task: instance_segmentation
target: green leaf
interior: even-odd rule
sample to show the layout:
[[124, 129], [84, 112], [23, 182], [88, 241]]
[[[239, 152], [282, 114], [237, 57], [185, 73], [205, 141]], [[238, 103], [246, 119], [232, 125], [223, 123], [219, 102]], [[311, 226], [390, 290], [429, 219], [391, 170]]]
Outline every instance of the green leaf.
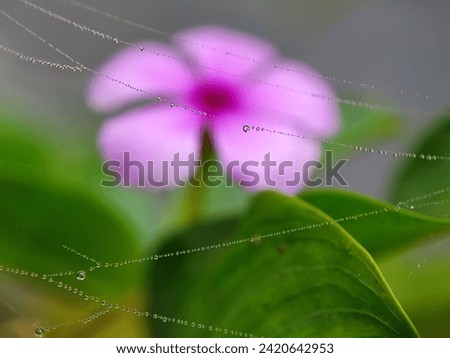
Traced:
[[[150, 321], [155, 335], [166, 337], [242, 336], [249, 335], [271, 337], [414, 337], [418, 334], [393, 295], [371, 257], [353, 238], [338, 225], [324, 225], [332, 221], [327, 215], [304, 201], [272, 192], [260, 193], [254, 200], [248, 212], [240, 222], [231, 219], [197, 227], [174, 237], [160, 250], [160, 254], [175, 253], [156, 262], [152, 272], [152, 296], [151, 309], [156, 318]], [[278, 235], [271, 234], [309, 225], [314, 227]], [[164, 323], [164, 317], [174, 318], [175, 322]], [[177, 319], [187, 321], [186, 325], [177, 323]], [[204, 248], [189, 254], [187, 250]], [[207, 248], [220, 243], [220, 248]]]
[[[344, 220], [338, 223], [347, 231], [367, 250], [374, 256], [377, 257], [412, 246], [433, 234], [450, 232], [450, 220], [439, 219], [427, 216], [384, 202], [359, 194], [348, 191], [342, 191], [331, 189], [323, 189], [321, 190], [313, 190], [302, 193], [300, 197], [326, 213], [334, 219], [349, 218], [349, 220]], [[357, 220], [351, 218], [357, 215]]]
[[433, 241], [397, 256], [388, 258], [380, 263], [380, 267], [395, 294], [423, 337], [437, 338], [442, 337], [450, 337], [450, 327], [448, 323], [448, 317], [450, 317], [450, 269], [449, 261], [450, 255], [450, 235]]
[[[383, 271], [390, 282], [394, 291], [425, 337], [450, 337], [450, 328], [447, 321], [450, 316], [450, 286], [448, 278], [450, 274], [450, 268], [449, 261], [450, 257], [449, 234], [440, 237], [437, 235], [433, 240], [414, 248], [400, 256], [381, 263]], [[397, 201], [404, 200], [412, 196], [422, 195], [438, 191], [449, 187], [450, 169], [450, 162], [446, 160], [412, 160], [407, 160], [396, 178], [392, 189], [392, 198]], [[437, 120], [418, 143], [408, 151], [418, 154], [450, 157], [450, 116], [446, 115]], [[429, 215], [449, 218], [450, 212], [450, 191], [441, 194], [427, 197], [415, 203], [415, 209]]]
[[[10, 177], [1, 173], [0, 179], [0, 261], [2, 265], [47, 275], [61, 272], [74, 271], [73, 275], [60, 277], [55, 279], [90, 290], [92, 294], [120, 294], [134, 282], [128, 270], [101, 270], [90, 272], [90, 268], [97, 265], [91, 259], [85, 259], [63, 247], [65, 245], [99, 262], [112, 262], [137, 256], [138, 248], [136, 234], [129, 226], [127, 222], [102, 200], [87, 191], [75, 187], [71, 188], [50, 180], [45, 182], [34, 179]], [[75, 272], [85, 270], [87, 277], [83, 282], [77, 281]], [[42, 280], [39, 284], [46, 284]]]
[[[449, 187], [450, 169], [450, 160], [430, 160], [411, 159], [406, 162], [398, 177], [395, 182], [392, 196], [394, 200], [400, 201], [410, 197], [428, 193]], [[432, 128], [430, 132], [426, 134], [421, 143], [416, 147], [410, 150], [417, 154], [441, 156], [450, 158], [450, 116], [447, 116], [438, 121], [437, 125]], [[417, 204], [417, 209], [424, 213], [437, 216], [448, 216], [450, 213], [450, 190], [444, 194], [428, 198]]]
[[[0, 246], [0, 264], [3, 270], [0, 274], [0, 319], [6, 314], [1, 308], [1, 304], [18, 308], [4, 325], [8, 335], [27, 337], [34, 334], [34, 327], [23, 324], [24, 317], [31, 317], [39, 324], [75, 322], [99, 311], [99, 303], [84, 299], [83, 295], [91, 295], [130, 307], [141, 307], [144, 300], [142, 293], [146, 291], [146, 283], [142, 278], [146, 265], [129, 265], [89, 271], [97, 264], [92, 260], [102, 262], [117, 262], [142, 256], [142, 241], [150, 236], [150, 230], [154, 230], [160, 214], [153, 210], [154, 202], [150, 205], [146, 194], [113, 188], [101, 188], [101, 162], [95, 147], [95, 133], [84, 131], [82, 136], [75, 136], [69, 131], [61, 133], [46, 125], [45, 131], [26, 115], [22, 116], [0, 112]], [[123, 334], [122, 328], [132, 335], [145, 335], [139, 322], [129, 316], [125, 318], [118, 312], [112, 312], [88, 325], [67, 325], [48, 335], [69, 336], [117, 336]], [[76, 279], [76, 273], [80, 270], [86, 271], [86, 279], [82, 281]], [[20, 274], [27, 271], [41, 274], [37, 278]], [[77, 289], [77, 294], [64, 288], [64, 284]], [[85, 258], [63, 247], [65, 246], [89, 257]], [[111, 326], [110, 319], [120, 323], [116, 326]], [[55, 283], [50, 283], [48, 279], [52, 274], [58, 274], [52, 277]], [[6, 268], [19, 269], [18, 274]], [[48, 280], [42, 280], [41, 275], [46, 275]], [[160, 199], [158, 212], [162, 207]], [[15, 301], [20, 302], [19, 309]]]

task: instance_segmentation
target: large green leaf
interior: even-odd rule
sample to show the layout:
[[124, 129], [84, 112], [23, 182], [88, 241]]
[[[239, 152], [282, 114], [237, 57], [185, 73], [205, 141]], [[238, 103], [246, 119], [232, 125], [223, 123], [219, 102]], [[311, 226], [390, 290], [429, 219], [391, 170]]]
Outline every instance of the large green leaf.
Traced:
[[[393, 199], [398, 201], [450, 187], [450, 160], [429, 160], [411, 159], [406, 162], [395, 183], [392, 193]], [[412, 152], [426, 156], [431, 155], [441, 156], [450, 158], [450, 116], [446, 116], [439, 121], [430, 132], [426, 134], [421, 143], [416, 147], [411, 149]], [[446, 191], [443, 195], [439, 195], [427, 198], [417, 203], [416, 209], [428, 214], [436, 216], [444, 216], [448, 217], [450, 214], [450, 191]]]
[[[394, 291], [425, 337], [450, 337], [450, 328], [448, 324], [450, 316], [450, 287], [448, 278], [450, 274], [450, 261], [449, 233], [429, 241], [399, 256], [381, 263], [383, 271], [390, 282]], [[450, 183], [450, 160], [424, 160], [412, 159], [406, 161], [395, 182], [392, 192], [393, 201], [405, 200], [410, 197], [436, 192], [449, 187]], [[437, 121], [430, 130], [426, 132], [420, 142], [409, 150], [418, 154], [450, 157], [450, 116], [446, 115]], [[450, 212], [450, 191], [446, 191], [442, 194], [425, 197], [415, 204], [415, 210], [437, 217], [449, 218]]]
[[[302, 200], [271, 192], [266, 192], [257, 196], [252, 202], [251, 208], [239, 224], [234, 220], [222, 221], [195, 228], [174, 237], [161, 249], [160, 254], [175, 253], [156, 262], [152, 272], [152, 300], [151, 309], [156, 318], [150, 321], [155, 335], [167, 337], [204, 336], [226, 336], [238, 332], [249, 335], [272, 337], [415, 337], [417, 333], [391, 292], [372, 258], [351, 236], [338, 225], [330, 225], [331, 219], [324, 213]], [[208, 246], [220, 244], [233, 241], [233, 245], [207, 250]], [[205, 248], [189, 254], [185, 252], [201, 247]], [[178, 324], [177, 319], [188, 321], [187, 325]], [[175, 318], [175, 322], [166, 322], [164, 317]], [[238, 244], [236, 240], [249, 240]], [[302, 227], [306, 229], [286, 231]]]
[[324, 189], [322, 190], [313, 190], [302, 193], [300, 197], [325, 212], [335, 220], [346, 218], [338, 223], [363, 245], [372, 255], [376, 257], [415, 245], [431, 235], [450, 231], [450, 220], [439, 219], [423, 215], [410, 210], [377, 200], [367, 196], [347, 191], [341, 191], [333, 189]]
[[129, 272], [122, 270], [99, 270], [92, 273], [88, 270], [96, 265], [93, 261], [85, 259], [65, 249], [63, 245], [82, 253], [99, 262], [113, 262], [137, 256], [138, 249], [136, 234], [129, 226], [126, 221], [107, 205], [95, 196], [79, 188], [69, 188], [52, 181], [40, 182], [35, 179], [31, 180], [14, 178], [1, 174], [0, 180], [0, 261], [3, 265], [44, 274], [83, 270], [88, 274], [84, 282], [77, 282], [75, 275], [61, 277], [62, 281], [93, 290], [93, 293], [121, 293], [130, 283]]
[[[75, 146], [75, 141], [63, 137], [59, 138], [18, 116], [11, 113], [0, 112], [0, 264], [40, 273], [48, 273], [87, 270], [89, 278], [82, 282], [76, 281], [75, 276], [63, 276], [60, 281], [71, 282], [98, 293], [119, 293], [130, 284], [130, 272], [95, 271], [89, 276], [89, 269], [94, 263], [64, 249], [63, 244], [99, 261], [113, 261], [138, 255], [138, 232], [130, 224], [129, 218], [120, 206], [112, 204], [112, 200], [103, 195], [100, 184], [101, 165], [93, 145]], [[40, 286], [45, 285], [45, 281], [41, 281]]]
[[450, 254], [450, 237], [433, 240], [427, 245], [421, 246], [397, 256], [388, 258], [380, 263], [380, 267], [396, 296], [424, 338], [450, 337], [450, 327], [448, 323], [450, 318], [450, 266], [449, 262]]
[[[90, 271], [96, 264], [93, 260], [103, 263], [117, 262], [142, 256], [142, 238], [147, 238], [149, 222], [157, 220], [157, 215], [152, 213], [144, 195], [114, 188], [103, 189], [100, 184], [101, 178], [101, 162], [95, 148], [95, 137], [92, 132], [78, 138], [68, 133], [56, 135], [53, 128], [43, 128], [32, 121], [10, 113], [0, 113], [0, 267], [0, 319], [9, 317], [1, 305], [12, 306], [15, 317], [7, 320], [7, 335], [34, 336], [34, 328], [23, 323], [23, 317], [32, 317], [36, 323], [44, 326], [76, 321], [102, 309], [99, 302], [87, 301], [77, 294], [81, 292], [132, 307], [141, 307], [145, 288], [142, 277], [146, 265], [128, 265]], [[99, 319], [88, 325], [68, 325], [60, 328], [53, 334], [65, 336], [121, 335], [120, 330], [111, 328], [110, 319], [117, 321], [129, 332], [135, 332], [139, 325], [131, 323], [130, 317], [124, 322], [123, 317], [116, 317], [118, 312], [111, 312], [105, 320]], [[85, 280], [77, 280], [76, 273], [80, 270], [87, 272]], [[67, 284], [78, 290], [76, 295], [65, 289]], [[53, 277], [54, 283], [48, 282], [51, 274], [64, 273]], [[25, 272], [35, 272], [40, 275], [34, 278]], [[17, 274], [6, 268], [19, 269]], [[89, 260], [76, 254], [89, 255]], [[46, 280], [41, 279], [42, 275], [48, 276]], [[65, 246], [77, 252], [71, 252]]]

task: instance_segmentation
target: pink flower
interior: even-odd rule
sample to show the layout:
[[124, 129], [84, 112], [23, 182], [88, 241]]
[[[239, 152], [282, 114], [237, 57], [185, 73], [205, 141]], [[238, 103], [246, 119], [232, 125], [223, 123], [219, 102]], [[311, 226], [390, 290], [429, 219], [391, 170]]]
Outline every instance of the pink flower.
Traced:
[[[277, 163], [290, 160], [294, 165], [281, 170], [277, 165], [270, 168], [272, 183], [262, 180], [247, 189], [252, 190], [274, 189], [288, 193], [295, 193], [303, 186], [302, 182], [290, 187], [285, 182], [293, 178], [294, 172], [302, 169], [304, 162], [320, 159], [322, 146], [316, 142], [265, 132], [244, 133], [243, 125], [254, 125], [319, 138], [329, 137], [338, 130], [340, 119], [336, 103], [332, 100], [325, 100], [319, 96], [334, 98], [334, 93], [326, 81], [312, 68], [300, 62], [281, 58], [274, 47], [261, 39], [225, 28], [205, 26], [185, 30], [175, 35], [173, 45], [150, 42], [124, 49], [109, 60], [97, 71], [110, 77], [96, 75], [90, 84], [87, 94], [87, 101], [94, 110], [105, 112], [123, 111], [108, 120], [101, 129], [98, 139], [99, 148], [105, 159], [118, 161], [123, 172], [124, 153], [128, 151], [130, 159], [144, 163], [153, 162], [153, 174], [155, 178], [169, 177], [169, 188], [175, 185], [172, 169], [164, 174], [161, 163], [173, 160], [175, 154], [179, 153], [180, 160], [188, 160], [189, 154], [195, 153], [196, 159], [200, 157], [202, 133], [208, 131], [218, 157], [224, 168], [233, 161], [245, 162], [252, 161], [262, 162], [266, 153], [270, 153], [271, 159]], [[169, 99], [175, 103], [181, 103], [181, 108], [172, 108], [166, 103], [153, 100], [145, 105], [149, 93]], [[229, 173], [235, 181], [248, 180], [248, 174], [238, 167], [234, 167]], [[263, 179], [266, 169], [260, 165], [251, 169]], [[193, 174], [186, 169], [179, 174], [183, 181]], [[131, 185], [138, 185], [138, 179], [136, 174], [131, 174]], [[191, 108], [205, 112], [211, 116], [203, 116]], [[141, 89], [141, 92], [128, 87], [122, 83]], [[112, 81], [111, 78], [121, 80], [122, 84]], [[136, 105], [134, 109], [125, 109], [131, 105]]]

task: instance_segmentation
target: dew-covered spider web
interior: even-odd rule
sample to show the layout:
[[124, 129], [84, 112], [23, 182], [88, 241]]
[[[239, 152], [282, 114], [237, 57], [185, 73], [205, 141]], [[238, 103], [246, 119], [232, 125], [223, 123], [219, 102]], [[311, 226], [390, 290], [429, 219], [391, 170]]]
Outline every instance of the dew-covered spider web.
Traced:
[[[241, 247], [302, 232], [307, 232], [395, 212], [427, 213], [436, 218], [450, 218], [450, 183], [443, 168], [450, 165], [450, 152], [414, 150], [413, 140], [436, 118], [447, 116], [448, 92], [433, 87], [436, 74], [431, 70], [397, 61], [397, 66], [411, 66], [411, 76], [425, 77], [424, 87], [401, 82], [385, 74], [349, 75], [339, 71], [319, 74], [301, 71], [276, 63], [273, 70], [303, 76], [315, 76], [328, 81], [336, 90], [337, 96], [327, 96], [210, 67], [194, 61], [188, 63], [195, 69], [268, 87], [283, 93], [309, 97], [338, 104], [341, 108], [359, 111], [359, 120], [363, 121], [374, 113], [381, 112], [402, 118], [405, 122], [399, 140], [391, 140], [388, 133], [381, 143], [370, 144], [339, 138], [324, 139], [292, 131], [288, 132], [275, 123], [270, 127], [259, 123], [257, 118], [242, 118], [236, 125], [236, 132], [263, 138], [280, 137], [287, 141], [297, 140], [315, 142], [331, 150], [344, 150], [355, 166], [346, 173], [350, 190], [361, 191], [385, 200], [387, 188], [392, 181], [388, 174], [398, 167], [417, 161], [430, 167], [430, 179], [440, 178], [440, 186], [419, 186], [396, 200], [390, 198], [391, 206], [338, 217], [311, 225], [289, 227], [265, 234], [241, 237], [199, 246], [193, 244], [182, 250], [159, 252], [155, 250], [160, 232], [147, 227], [141, 249], [130, 257], [126, 248], [113, 254], [107, 250], [107, 238], [95, 253], [84, 251], [62, 234], [53, 248], [54, 262], [50, 265], [18, 267], [0, 261], [0, 337], [55, 336], [148, 336], [148, 322], [185, 326], [193, 331], [211, 332], [230, 337], [257, 337], [260, 333], [199, 321], [194, 317], [180, 317], [169, 312], [155, 312], [151, 307], [152, 294], [146, 284], [149, 268], [157, 262], [178, 257]], [[162, 104], [174, 111], [188, 111], [205, 120], [220, 120], [220, 115], [209, 113], [172, 98], [137, 87], [114, 74], [97, 71], [101, 63], [118, 50], [129, 47], [139, 54], [167, 57], [174, 62], [187, 60], [137, 44], [143, 39], [166, 43], [177, 40], [230, 58], [256, 63], [258, 59], [177, 36], [177, 30], [189, 25], [219, 21], [216, 10], [205, 4], [200, 10], [191, 8], [183, 2], [173, 1], [180, 13], [175, 14], [169, 5], [143, 1], [127, 7], [117, 1], [37, 0], [17, 0], [0, 4], [0, 105], [6, 105], [13, 97], [40, 117], [59, 118], [51, 125], [61, 132], [70, 127], [74, 131], [95, 133], [102, 118], [93, 117], [82, 100], [88, 79], [95, 75], [141, 94], [145, 100]], [[407, 312], [418, 306], [414, 319], [422, 323], [434, 308], [444, 306], [450, 295], [450, 288], [438, 297], [419, 290], [423, 282], [435, 279], [434, 274], [440, 268], [449, 274], [450, 242], [448, 235], [433, 235], [401, 256], [391, 256], [380, 263], [381, 270]], [[268, 2], [252, 2], [244, 6], [235, 2], [230, 11], [235, 14], [258, 8], [272, 9], [270, 15], [258, 11], [262, 22], [270, 16], [269, 26], [255, 25], [254, 30], [270, 38], [270, 29], [274, 29], [273, 40], [280, 39], [292, 56], [303, 60], [291, 35], [284, 40], [283, 21]], [[314, 46], [322, 46], [322, 51], [327, 51], [326, 41], [309, 34], [300, 36], [310, 45], [301, 47], [306, 52], [316, 53], [326, 68], [333, 69], [333, 55], [326, 61], [313, 50]], [[128, 280], [141, 288], [135, 292], [120, 296], [121, 288]], [[325, 30], [317, 31], [322, 37], [330, 28], [328, 16], [323, 17]], [[301, 8], [296, 2], [285, 2], [293, 13]], [[242, 27], [246, 17], [242, 15], [230, 26]], [[157, 201], [179, 200], [159, 194], [155, 194]], [[35, 254], [35, 262], [47, 251], [44, 247]], [[161, 224], [160, 231], [170, 231], [170, 222]], [[125, 211], [136, 202], [131, 199], [120, 209]], [[120, 194], [112, 194], [119, 205], [124, 195]], [[21, 240], [21, 237], [4, 236], [1, 240]], [[43, 118], [41, 126], [49, 125], [53, 119]], [[140, 228], [147, 219], [134, 218]], [[352, 2], [348, 0], [345, 11], [352, 11]], [[26, 243], [17, 246], [27, 253]], [[115, 281], [109, 277], [117, 277], [118, 289], [114, 289]], [[146, 199], [152, 194], [136, 193]], [[154, 13], [148, 19], [142, 12]], [[384, 53], [382, 58], [390, 58], [391, 53]], [[297, 23], [294, 16], [287, 23]], [[321, 14], [314, 5], [311, 11]], [[171, 26], [163, 23], [170, 18]], [[404, 49], [399, 43], [395, 50]], [[162, 204], [159, 211], [168, 209]]]

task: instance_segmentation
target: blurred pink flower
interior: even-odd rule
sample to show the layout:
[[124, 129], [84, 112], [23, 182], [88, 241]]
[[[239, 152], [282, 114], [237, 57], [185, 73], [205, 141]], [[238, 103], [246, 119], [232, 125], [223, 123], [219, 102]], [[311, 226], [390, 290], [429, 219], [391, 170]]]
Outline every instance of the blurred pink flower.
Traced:
[[[99, 147], [104, 159], [122, 162], [124, 152], [130, 153], [130, 158], [145, 163], [153, 160], [155, 177], [162, 176], [160, 162], [173, 160], [175, 153], [180, 153], [180, 160], [187, 160], [190, 153], [200, 157], [202, 133], [208, 131], [219, 160], [224, 166], [233, 161], [253, 161], [262, 162], [266, 153], [270, 152], [271, 159], [277, 162], [292, 161], [294, 167], [286, 168], [282, 174], [277, 166], [270, 168], [271, 179], [276, 183], [274, 187], [263, 181], [247, 189], [252, 190], [275, 189], [289, 194], [301, 190], [302, 182], [293, 187], [287, 187], [285, 182], [293, 177], [293, 171], [300, 171], [305, 162], [320, 159], [322, 146], [316, 142], [263, 132], [247, 134], [242, 130], [244, 124], [255, 125], [318, 138], [330, 137], [338, 130], [340, 118], [336, 102], [318, 97], [334, 97], [334, 93], [326, 81], [312, 68], [301, 62], [281, 58], [272, 45], [258, 38], [229, 29], [210, 26], [205, 26], [185, 30], [175, 35], [173, 46], [154, 42], [137, 44], [153, 52], [130, 48], [124, 49], [105, 63], [98, 71], [142, 90], [211, 114], [213, 118], [155, 101], [145, 104], [147, 95], [98, 75], [93, 78], [87, 93], [87, 103], [96, 111], [111, 112], [123, 109], [133, 104], [140, 107], [112, 116], [101, 128], [98, 139]], [[235, 181], [249, 178], [236, 167], [230, 174]], [[259, 166], [251, 169], [263, 177], [265, 168]], [[174, 185], [172, 174], [169, 169], [169, 187]], [[187, 179], [189, 175], [187, 170], [181, 173], [181, 178]], [[288, 68], [292, 71], [283, 70], [279, 67]]]

